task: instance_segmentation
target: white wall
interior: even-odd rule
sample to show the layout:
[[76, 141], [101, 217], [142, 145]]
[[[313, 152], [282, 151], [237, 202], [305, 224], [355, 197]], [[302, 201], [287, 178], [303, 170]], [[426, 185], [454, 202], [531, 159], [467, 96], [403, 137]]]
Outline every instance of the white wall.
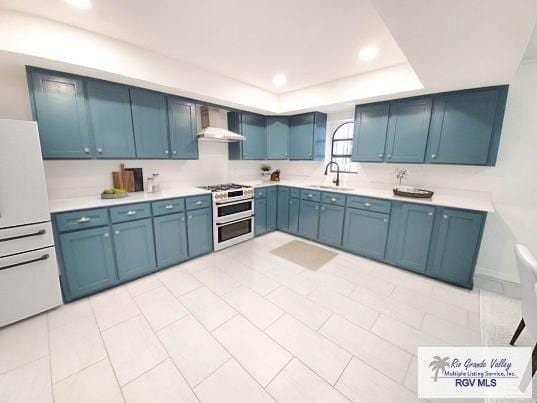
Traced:
[[[523, 241], [537, 254], [537, 187], [534, 173], [537, 172], [537, 84], [537, 61], [530, 61], [522, 64], [510, 88], [497, 165], [493, 167], [444, 166], [426, 165], [405, 165], [409, 172], [408, 183], [438, 191], [461, 189], [491, 193], [497, 212], [488, 216], [482, 247], [478, 262], [478, 271], [507, 280], [517, 280], [512, 249], [516, 239]], [[159, 171], [164, 186], [174, 186], [178, 184], [200, 185], [229, 181], [252, 180], [260, 179], [259, 170], [260, 162], [240, 161], [228, 161], [226, 144], [200, 143], [200, 159], [195, 161], [126, 161], [128, 166], [143, 167], [145, 175]], [[111, 171], [118, 169], [119, 161], [46, 161], [45, 166], [50, 198], [58, 198], [96, 195], [104, 188], [111, 185]], [[0, 118], [30, 119], [27, 89], [24, 70], [21, 66], [11, 66], [0, 62]], [[387, 164], [358, 164], [359, 173], [355, 175], [343, 175], [343, 184], [353, 186], [371, 186], [390, 187], [394, 182], [394, 171], [403, 165]], [[305, 162], [271, 161], [272, 168], [281, 168], [283, 179], [308, 180], [314, 182], [331, 180], [323, 175], [324, 164], [320, 162]], [[327, 136], [331, 136], [333, 130], [342, 119], [353, 118], [352, 107], [345, 111], [329, 114]]]

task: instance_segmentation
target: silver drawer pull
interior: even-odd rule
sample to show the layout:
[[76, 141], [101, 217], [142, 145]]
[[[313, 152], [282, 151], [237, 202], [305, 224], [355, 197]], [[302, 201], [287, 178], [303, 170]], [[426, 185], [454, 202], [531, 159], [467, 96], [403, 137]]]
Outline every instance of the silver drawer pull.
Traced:
[[104, 232], [103, 237], [108, 238], [109, 237], [109, 233], [105, 233]]
[[308, 194], [308, 197], [311, 198], [314, 196], [312, 194]]
[[383, 220], [385, 223], [389, 221], [387, 220], [389, 219], [385, 218]]
[[370, 207], [371, 205], [371, 203], [367, 202], [365, 203], [364, 204], [365, 207]]
[[332, 202], [336, 202], [338, 200], [336, 198], [332, 197], [331, 200]]
[[443, 217], [444, 219], [448, 219], [450, 217], [446, 214], [444, 214]]
[[120, 231], [119, 230], [115, 230], [114, 233], [116, 236], [120, 234]]
[[428, 214], [429, 216], [433, 216], [433, 212], [429, 212]]
[[86, 223], [91, 221], [91, 218], [87, 217], [82, 217], [76, 221], [79, 223]]
[[133, 210], [131, 210], [126, 213], [128, 216], [132, 216], [137, 214], [137, 212]]
[[169, 204], [164, 207], [167, 209], [171, 209], [175, 206], [173, 204]]
[[315, 210], [318, 210], [320, 208], [317, 206], [315, 206]]
[[196, 205], [200, 205], [204, 202], [201, 201], [198, 201], [197, 200]]
[[47, 230], [43, 229], [33, 233], [15, 236], [7, 238], [4, 238], [0, 239], [0, 242], [4, 242], [11, 241], [24, 238], [35, 236], [43, 235], [47, 232], [45, 231]]
[[49, 254], [45, 254], [41, 256], [41, 257], [29, 260], [0, 267], [0, 271], [28, 264], [44, 260], [46, 260], [50, 257]]
[[189, 215], [188, 218], [190, 221], [192, 219], [192, 215]]

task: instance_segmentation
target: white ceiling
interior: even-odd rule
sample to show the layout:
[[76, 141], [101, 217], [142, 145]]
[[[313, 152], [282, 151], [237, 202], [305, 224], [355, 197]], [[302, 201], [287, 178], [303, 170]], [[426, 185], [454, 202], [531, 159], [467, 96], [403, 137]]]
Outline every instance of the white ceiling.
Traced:
[[[156, 0], [93, 0], [93, 8], [86, 10], [75, 9], [61, 0], [0, 0], [1, 7], [44, 17], [137, 45], [176, 59], [187, 62], [275, 93], [287, 92], [406, 62], [406, 59], [383, 22], [368, 0], [225, 0]], [[375, 61], [365, 62], [358, 60], [358, 50], [367, 45], [377, 45], [380, 51]], [[278, 71], [288, 76], [287, 85], [278, 89], [272, 82], [272, 78]]]

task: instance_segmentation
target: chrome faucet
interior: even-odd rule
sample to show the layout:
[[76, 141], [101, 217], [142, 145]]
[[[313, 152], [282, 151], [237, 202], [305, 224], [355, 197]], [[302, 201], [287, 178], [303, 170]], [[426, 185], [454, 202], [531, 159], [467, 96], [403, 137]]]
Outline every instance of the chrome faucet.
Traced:
[[331, 161], [326, 165], [324, 175], [326, 176], [328, 172], [328, 168], [333, 164], [335, 164], [337, 168], [337, 175], [335, 180], [333, 180], [333, 183], [337, 186], [339, 186], [340, 182], [340, 168], [338, 163], [334, 161]]

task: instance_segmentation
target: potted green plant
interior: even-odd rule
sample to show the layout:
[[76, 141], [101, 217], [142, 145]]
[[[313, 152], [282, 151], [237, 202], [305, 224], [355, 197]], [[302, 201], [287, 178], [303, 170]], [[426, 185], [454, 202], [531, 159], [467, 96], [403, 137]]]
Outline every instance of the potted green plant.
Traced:
[[271, 175], [271, 166], [267, 164], [262, 164], [260, 168], [262, 173], [262, 175], [264, 179], [267, 177]]

